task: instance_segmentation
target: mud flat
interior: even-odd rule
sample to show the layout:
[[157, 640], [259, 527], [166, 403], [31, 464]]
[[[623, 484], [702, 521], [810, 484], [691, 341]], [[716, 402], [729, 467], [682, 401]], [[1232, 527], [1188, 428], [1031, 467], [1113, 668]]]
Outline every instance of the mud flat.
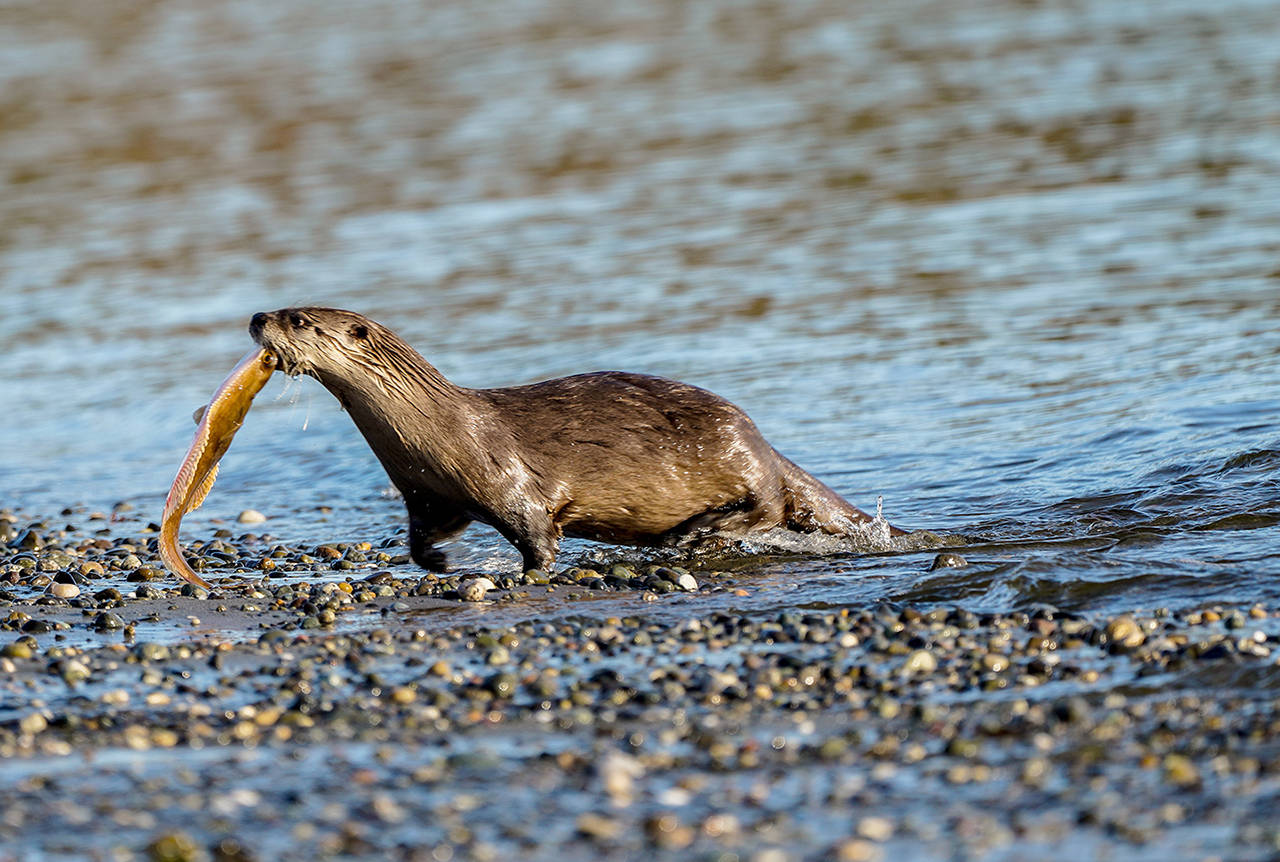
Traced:
[[1267, 859], [1280, 850], [1280, 652], [1280, 616], [1264, 606], [1149, 609], [1099, 617], [1051, 608], [993, 614], [935, 604], [770, 608], [783, 586], [751, 574], [641, 561], [541, 576], [489, 574], [495, 586], [476, 602], [462, 597], [480, 572], [452, 578], [419, 577], [395, 543], [289, 548], [252, 534], [194, 543], [193, 554], [217, 588], [208, 595], [161, 572], [147, 524], [74, 517], [70, 531], [9, 515], [0, 565], [0, 858], [301, 859], [361, 855], [411, 859], [678, 858], [779, 860], [986, 856]]

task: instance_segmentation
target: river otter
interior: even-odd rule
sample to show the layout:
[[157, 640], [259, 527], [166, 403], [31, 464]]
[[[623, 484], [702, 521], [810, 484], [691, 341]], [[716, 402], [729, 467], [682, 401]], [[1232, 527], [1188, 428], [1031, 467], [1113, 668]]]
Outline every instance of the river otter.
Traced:
[[343, 404], [402, 495], [408, 512], [410, 557], [431, 571], [446, 571], [446, 557], [435, 544], [456, 535], [475, 519], [492, 526], [521, 552], [525, 569], [550, 569], [563, 536], [642, 546], [693, 545], [775, 528], [843, 535], [872, 518], [772, 448], [741, 409], [704, 389], [654, 376], [619, 372], [594, 372], [509, 388], [469, 389], [454, 385], [392, 331], [357, 313], [332, 308], [300, 307], [253, 315], [249, 330], [256, 343], [278, 355], [280, 371], [313, 376]]

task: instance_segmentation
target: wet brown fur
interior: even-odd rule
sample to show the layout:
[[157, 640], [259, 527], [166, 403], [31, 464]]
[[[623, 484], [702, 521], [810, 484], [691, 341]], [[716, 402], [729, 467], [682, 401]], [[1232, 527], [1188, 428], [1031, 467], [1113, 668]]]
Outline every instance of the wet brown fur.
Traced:
[[492, 525], [521, 552], [525, 568], [549, 569], [563, 536], [643, 546], [681, 545], [743, 536], [753, 531], [781, 527], [799, 531], [844, 534], [870, 517], [772, 448], [741, 409], [704, 389], [662, 378], [622, 372], [596, 372], [508, 388], [467, 389], [454, 385], [394, 333], [362, 315], [340, 309], [305, 307], [255, 314], [249, 329], [256, 343], [278, 354], [282, 371], [313, 376], [341, 401], [404, 498], [409, 517], [411, 557], [424, 568], [445, 571], [445, 556], [434, 544], [457, 535], [473, 520]]

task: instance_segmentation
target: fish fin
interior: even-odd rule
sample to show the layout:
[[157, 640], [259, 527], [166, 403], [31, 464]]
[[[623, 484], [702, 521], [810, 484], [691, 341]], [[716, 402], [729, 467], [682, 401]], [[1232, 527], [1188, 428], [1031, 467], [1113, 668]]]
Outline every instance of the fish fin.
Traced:
[[189, 502], [183, 509], [183, 514], [191, 513], [201, 505], [214, 484], [218, 474], [219, 465], [215, 464], [206, 477], [191, 497]]

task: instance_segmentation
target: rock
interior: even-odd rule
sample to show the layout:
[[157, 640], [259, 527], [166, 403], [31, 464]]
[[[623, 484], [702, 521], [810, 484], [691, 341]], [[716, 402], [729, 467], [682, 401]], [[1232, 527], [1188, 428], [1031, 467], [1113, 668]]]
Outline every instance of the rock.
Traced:
[[495, 697], [504, 698], [508, 698], [512, 696], [519, 684], [518, 680], [514, 674], [503, 672], [494, 675], [487, 680], [486, 687]]
[[545, 585], [550, 583], [550, 576], [544, 571], [536, 569], [531, 569], [523, 573], [523, 582], [527, 584], [536, 585]]
[[677, 576], [676, 582], [676, 586], [685, 591], [692, 592], [698, 590], [698, 584], [695, 578], [690, 573], [684, 573]]
[[265, 522], [267, 518], [264, 514], [256, 510], [250, 509], [246, 509], [239, 514], [236, 521], [241, 524], [257, 524]]
[[462, 582], [457, 589], [463, 601], [476, 602], [483, 601], [487, 593], [495, 588], [494, 582], [485, 577], [478, 577]]
[[604, 756], [597, 768], [605, 792], [615, 806], [624, 807], [630, 804], [634, 798], [634, 780], [644, 775], [644, 768], [639, 759], [613, 749]]
[[909, 654], [903, 664], [902, 669], [905, 673], [916, 675], [930, 674], [937, 670], [938, 664], [936, 657], [930, 652], [923, 649], [913, 651]]
[[576, 822], [576, 829], [578, 833], [588, 838], [598, 841], [606, 841], [616, 838], [622, 831], [622, 824], [617, 820], [606, 815], [591, 812], [587, 812], [580, 815]]
[[0, 655], [7, 658], [28, 659], [34, 655], [34, 651], [30, 645], [24, 641], [20, 640], [9, 644], [0, 650]]
[[968, 561], [959, 554], [947, 552], [936, 555], [930, 568], [930, 571], [936, 571], [944, 568], [959, 567], [964, 567], [968, 565]]
[[383, 823], [394, 824], [403, 822], [407, 818], [407, 813], [389, 793], [376, 793], [372, 798], [369, 806], [375, 818]]
[[888, 841], [893, 835], [895, 830], [893, 822], [887, 818], [874, 816], [869, 816], [861, 819], [857, 826], [857, 833], [860, 837], [879, 842]]
[[20, 533], [14, 540], [9, 543], [10, 547], [22, 550], [39, 550], [45, 546], [45, 540], [39, 533], [31, 529], [27, 529]]
[[190, 836], [182, 832], [174, 832], [157, 837], [146, 848], [147, 858], [153, 862], [195, 862], [208, 859], [208, 855], [204, 851]]
[[840, 862], [878, 862], [884, 858], [884, 852], [882, 848], [875, 844], [864, 839], [849, 839], [838, 844], [833, 848], [832, 857]]
[[33, 735], [37, 735], [47, 729], [48, 723], [45, 717], [39, 713], [32, 713], [23, 717], [19, 722], [19, 727], [22, 733]]
[[99, 613], [94, 619], [92, 625], [94, 629], [101, 631], [119, 629], [124, 627], [124, 621], [118, 614], [103, 611]]
[[1107, 625], [1105, 631], [1108, 641], [1125, 649], [1132, 649], [1141, 645], [1145, 639], [1145, 635], [1138, 623], [1131, 616], [1120, 616], [1110, 621]]
[[69, 599], [78, 596], [81, 592], [79, 587], [72, 583], [63, 583], [55, 581], [50, 584], [46, 590], [48, 594], [58, 598]]
[[1174, 753], [1166, 756], [1163, 762], [1163, 773], [1166, 780], [1171, 783], [1180, 787], [1186, 788], [1198, 785], [1201, 780], [1200, 774], [1194, 763], [1184, 755]]
[[90, 676], [90, 670], [84, 663], [74, 659], [65, 659], [57, 662], [56, 669], [66, 684], [71, 685], [87, 680]]

